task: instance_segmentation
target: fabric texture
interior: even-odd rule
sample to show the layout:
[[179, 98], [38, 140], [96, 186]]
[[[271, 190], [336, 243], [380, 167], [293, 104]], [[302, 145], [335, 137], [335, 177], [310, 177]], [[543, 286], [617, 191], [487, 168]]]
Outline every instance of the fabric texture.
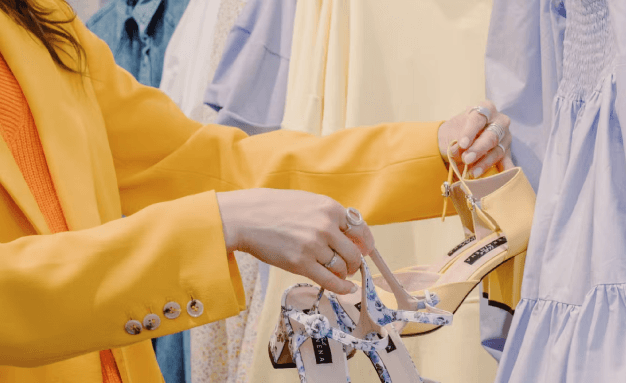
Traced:
[[[306, 132], [324, 137], [352, 130], [357, 127], [389, 121], [432, 120], [456, 115], [466, 107], [484, 98], [483, 62], [489, 17], [492, 3], [488, 0], [431, 1], [318, 0], [297, 2], [283, 129]], [[476, 290], [455, 313], [454, 324], [427, 336], [403, 339], [420, 372], [436, 380], [445, 382], [492, 381], [495, 375], [497, 363], [482, 349], [479, 334], [479, 298]], [[372, 227], [377, 246], [392, 270], [414, 265], [435, 262], [464, 238], [458, 217], [449, 217], [444, 224], [439, 219]], [[259, 337], [252, 376], [258, 381], [291, 382], [298, 378], [295, 371], [273, 369], [266, 354], [270, 334], [276, 325], [280, 295], [288, 286], [304, 281], [301, 277], [289, 275], [272, 267], [264, 308], [259, 325]], [[368, 359], [357, 356], [349, 361], [352, 381], [378, 383], [378, 378]], [[489, 316], [487, 327], [507, 325], [511, 314], [496, 308], [496, 313]], [[443, 196], [433, 202], [441, 215]], [[416, 195], [398, 203], [406, 203], [420, 197]], [[494, 316], [509, 319], [494, 320]], [[463, 54], [462, 65], [458, 55]]]
[[529, 167], [542, 162], [540, 169], [533, 169], [539, 176], [537, 202], [526, 262], [522, 294], [503, 353], [496, 382], [585, 382], [618, 381], [626, 375], [625, 343], [622, 336], [626, 311], [626, 261], [624, 257], [626, 220], [626, 159], [623, 139], [626, 108], [622, 95], [626, 86], [624, 79], [626, 72], [626, 8], [623, 2], [606, 0], [537, 0], [526, 2], [496, 1], [491, 25], [486, 67], [489, 90], [497, 104], [512, 116], [512, 129], [519, 133], [513, 153]]
[[113, 0], [99, 10], [87, 23], [88, 28], [106, 42], [114, 53], [116, 63], [128, 71], [143, 84], [158, 87], [161, 81], [163, 69], [163, 60], [168, 43], [178, 23], [184, 12], [189, 0]]
[[[49, 171], [31, 110], [19, 84], [7, 64], [2, 55], [0, 55], [0, 87], [4, 90], [0, 95], [0, 133], [11, 152], [19, 168], [45, 219], [51, 233], [59, 233], [69, 230]], [[121, 383], [121, 377], [111, 350], [101, 350], [100, 354], [103, 383]]]
[[257, 134], [278, 129], [283, 118], [284, 110], [296, 4], [296, 0], [249, 0], [230, 33], [219, 65], [204, 97], [204, 102], [219, 112], [215, 123], [242, 128], [247, 134]]
[[[126, 70], [116, 66], [111, 50], [78, 20], [63, 26], [85, 47], [87, 77], [60, 70], [40, 43], [5, 14], [0, 12], [0, 50], [22, 88], [32, 112], [52, 179], [70, 232], [52, 234], [4, 140], [0, 140], [0, 248], [0, 261], [0, 305], [9, 309], [0, 328], [0, 381], [9, 383], [54, 382], [98, 383], [103, 380], [99, 350], [111, 349], [124, 383], [163, 382], [150, 339], [178, 332], [238, 314], [245, 306], [245, 296], [235, 257], [226, 251], [216, 192], [259, 187], [299, 189], [330, 196], [342, 204], [357, 207], [371, 224], [382, 224], [439, 216], [440, 186], [447, 174], [437, 147], [437, 130], [441, 122], [385, 124], [321, 137], [282, 130], [250, 137], [237, 128], [201, 124], [189, 119], [160, 90], [140, 85]], [[175, 301], [185, 307], [192, 297], [204, 302], [204, 313], [197, 318], [184, 313], [174, 320], [163, 320], [157, 329], [130, 336], [124, 328], [129, 319], [143, 320], [150, 312], [158, 314], [167, 302]], [[42, 5], [55, 9], [51, 16], [58, 21], [71, 15], [61, 0], [41, 0]], [[76, 65], [74, 53], [68, 49], [67, 64]]]

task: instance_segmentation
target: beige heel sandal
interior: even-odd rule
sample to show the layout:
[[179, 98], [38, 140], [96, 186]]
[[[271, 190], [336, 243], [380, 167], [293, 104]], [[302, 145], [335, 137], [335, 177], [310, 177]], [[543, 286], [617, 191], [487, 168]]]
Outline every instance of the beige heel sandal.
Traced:
[[[468, 180], [461, 174], [455, 162], [451, 160], [449, 181], [453, 171], [460, 180], [449, 188], [450, 193], [443, 193], [451, 196], [460, 214], [466, 233], [471, 230], [475, 235], [475, 239], [452, 252], [452, 256], [427, 269], [419, 271], [399, 270], [394, 275], [411, 295], [420, 295], [425, 289], [436, 294], [441, 300], [437, 307], [447, 311], [455, 312], [467, 296], [486, 275], [506, 261], [526, 252], [535, 204], [535, 194], [521, 168], [517, 167], [486, 178]], [[426, 324], [410, 323], [403, 328], [402, 336], [421, 335], [435, 330], [440, 327]], [[382, 290], [393, 291], [392, 286], [388, 286], [388, 278], [376, 278], [375, 282]], [[467, 209], [459, 208], [460, 202], [464, 197]], [[452, 158], [449, 147], [449, 158]]]

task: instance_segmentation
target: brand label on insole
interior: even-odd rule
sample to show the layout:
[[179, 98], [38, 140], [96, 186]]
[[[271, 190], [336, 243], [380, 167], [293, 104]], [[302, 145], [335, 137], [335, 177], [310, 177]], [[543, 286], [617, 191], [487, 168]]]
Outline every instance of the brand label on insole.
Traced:
[[361, 302], [360, 302], [356, 304], [355, 305], [355, 306], [360, 313], [361, 309]]
[[471, 256], [467, 258], [464, 262], [472, 265], [486, 254], [500, 246], [508, 242], [505, 237], [500, 237], [476, 251]]
[[471, 236], [464, 241], [459, 244], [451, 250], [448, 252], [448, 256], [452, 256], [453, 255], [460, 249], [470, 243], [474, 241], [476, 238], [475, 236]]
[[328, 364], [332, 363], [332, 355], [331, 350], [328, 343], [328, 338], [323, 338], [319, 339], [311, 338], [314, 352], [316, 360], [316, 364]]

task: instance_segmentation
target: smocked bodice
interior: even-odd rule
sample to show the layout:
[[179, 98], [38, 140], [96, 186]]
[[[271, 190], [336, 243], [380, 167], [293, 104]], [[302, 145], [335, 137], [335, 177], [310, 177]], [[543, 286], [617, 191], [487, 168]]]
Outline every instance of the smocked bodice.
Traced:
[[559, 6], [563, 8], [560, 13], [565, 17], [565, 29], [563, 43], [563, 71], [558, 93], [562, 96], [569, 98], [584, 100], [592, 93], [604, 77], [611, 73], [615, 57], [615, 41], [608, 6], [606, 0], [563, 0]]

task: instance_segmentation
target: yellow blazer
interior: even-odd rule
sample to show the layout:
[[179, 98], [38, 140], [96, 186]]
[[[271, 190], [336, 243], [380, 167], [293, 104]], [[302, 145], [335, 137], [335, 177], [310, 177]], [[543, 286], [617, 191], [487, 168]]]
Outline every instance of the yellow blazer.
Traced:
[[[244, 295], [236, 262], [226, 251], [215, 192], [258, 187], [300, 189], [331, 196], [344, 205], [357, 207], [371, 225], [439, 216], [442, 203], [440, 184], [446, 179], [446, 169], [436, 146], [439, 122], [394, 124], [344, 131], [322, 138], [303, 133], [282, 131], [250, 137], [236, 128], [213, 125], [203, 126], [189, 119], [159, 90], [139, 85], [128, 72], [116, 66], [110, 49], [78, 20], [65, 27], [81, 42], [87, 54], [85, 77], [60, 70], [41, 43], [0, 11], [0, 50], [22, 87], [33, 114], [45, 154], [70, 232], [50, 235], [46, 223], [6, 144], [0, 139], [0, 305], [3, 309], [0, 330], [0, 382], [101, 382], [99, 350], [112, 348], [124, 382], [163, 382], [149, 339], [181, 331], [238, 314], [244, 307]], [[130, 336], [124, 325], [132, 319], [141, 321], [149, 313], [160, 315], [161, 325], [155, 330]], [[184, 309], [192, 297], [204, 303], [204, 314], [194, 319]], [[162, 307], [171, 301], [181, 304], [182, 313], [177, 319], [165, 319]], [[56, 0], [40, 1], [56, 10], [53, 17], [64, 18], [70, 13]]]

